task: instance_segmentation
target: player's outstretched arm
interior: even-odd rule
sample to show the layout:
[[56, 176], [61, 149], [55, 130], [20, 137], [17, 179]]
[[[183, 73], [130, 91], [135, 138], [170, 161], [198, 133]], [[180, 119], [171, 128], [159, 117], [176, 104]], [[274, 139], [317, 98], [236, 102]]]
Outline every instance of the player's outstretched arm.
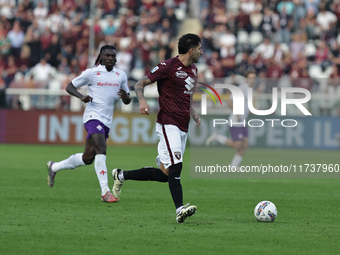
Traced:
[[201, 119], [200, 118], [194, 109], [191, 107], [190, 109], [191, 115], [193, 119], [196, 123], [195, 127], [197, 128], [199, 127], [201, 123]]
[[137, 82], [134, 87], [135, 87], [135, 90], [136, 96], [139, 101], [140, 105], [139, 109], [141, 114], [145, 114], [149, 115], [149, 112], [150, 108], [145, 99], [144, 94], [144, 87], [152, 83], [152, 81], [146, 76], [145, 76]]
[[69, 94], [78, 98], [85, 103], [92, 102], [93, 98], [88, 95], [85, 96], [80, 93], [77, 89], [72, 83], [71, 81], [68, 85], [67, 84], [66, 90]]

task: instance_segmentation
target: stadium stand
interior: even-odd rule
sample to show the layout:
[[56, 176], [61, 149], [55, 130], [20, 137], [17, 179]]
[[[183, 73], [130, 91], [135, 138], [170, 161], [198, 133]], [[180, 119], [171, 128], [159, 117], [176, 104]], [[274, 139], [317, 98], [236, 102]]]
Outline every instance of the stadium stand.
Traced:
[[[92, 66], [102, 44], [114, 44], [119, 51], [117, 66], [127, 72], [132, 86], [133, 82], [151, 70], [154, 65], [176, 54], [176, 45], [178, 37], [185, 32], [199, 33], [202, 38], [204, 54], [200, 61], [200, 77], [207, 79], [226, 77], [236, 74], [240, 78], [248, 69], [255, 69], [259, 77], [273, 78], [270, 67], [271, 63], [277, 63], [278, 77], [301, 78], [312, 78], [316, 80], [309, 89], [315, 93], [319, 91], [325, 86], [333, 86], [337, 92], [339, 84], [322, 82], [321, 86], [318, 78], [326, 79], [338, 77], [340, 68], [340, 41], [339, 37], [340, 23], [340, 2], [322, 0], [313, 2], [302, 0], [283, 1], [273, 0], [187, 0], [132, 0], [118, 1], [100, 0], [96, 1], [93, 28], [95, 32], [93, 56], [89, 56], [89, 36], [92, 23], [90, 16], [90, 0], [49, 0], [42, 1], [34, 0], [0, 1], [0, 89], [29, 87], [52, 89], [63, 89], [71, 79], [88, 67]], [[7, 107], [11, 108], [16, 102], [7, 101]], [[17, 73], [21, 73], [20, 82], [15, 78]], [[191, 6], [198, 6], [193, 12]], [[69, 109], [65, 102], [65, 110]]]

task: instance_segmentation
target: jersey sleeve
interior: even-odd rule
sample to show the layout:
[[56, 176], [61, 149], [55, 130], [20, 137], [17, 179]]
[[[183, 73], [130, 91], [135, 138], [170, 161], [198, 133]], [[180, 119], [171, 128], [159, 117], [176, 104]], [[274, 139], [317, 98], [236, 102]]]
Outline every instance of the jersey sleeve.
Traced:
[[76, 87], [79, 87], [87, 85], [91, 85], [91, 77], [92, 71], [91, 69], [87, 69], [84, 71], [77, 77], [72, 80], [72, 84]]
[[158, 65], [154, 67], [152, 71], [147, 74], [147, 77], [151, 80], [152, 84], [154, 82], [162, 79], [168, 77], [169, 73], [169, 68], [170, 64], [167, 60], [166, 62], [159, 63]]
[[124, 90], [124, 91], [128, 93], [130, 92], [129, 89], [127, 77], [125, 73], [124, 72], [124, 77], [122, 79], [121, 86], [120, 88]]

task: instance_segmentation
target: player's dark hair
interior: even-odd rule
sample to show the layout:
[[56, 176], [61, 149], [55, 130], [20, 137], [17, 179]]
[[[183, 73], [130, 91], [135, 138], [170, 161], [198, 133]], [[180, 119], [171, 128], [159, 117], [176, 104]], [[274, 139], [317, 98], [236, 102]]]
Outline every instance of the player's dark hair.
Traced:
[[178, 50], [179, 54], [185, 54], [192, 48], [198, 46], [201, 41], [201, 39], [198, 35], [189, 33], [184, 35], [179, 39], [178, 44]]
[[101, 56], [103, 52], [107, 49], [112, 49], [116, 51], [116, 48], [112, 45], [105, 45], [101, 47], [100, 52], [95, 62], [95, 65], [101, 64], [101, 60], [102, 60]]

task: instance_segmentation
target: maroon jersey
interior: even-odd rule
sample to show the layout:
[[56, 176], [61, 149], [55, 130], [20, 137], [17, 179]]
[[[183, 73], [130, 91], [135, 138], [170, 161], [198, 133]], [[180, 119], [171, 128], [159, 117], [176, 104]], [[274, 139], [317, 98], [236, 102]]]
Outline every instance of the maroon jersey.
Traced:
[[194, 90], [195, 82], [197, 75], [197, 67], [193, 64], [187, 67], [176, 57], [167, 60], [157, 65], [151, 72], [146, 75], [153, 82], [157, 81], [157, 85], [159, 96], [159, 103], [160, 109], [157, 116], [157, 122], [161, 124], [171, 124], [177, 126], [181, 131], [187, 132], [190, 119], [190, 100]]

